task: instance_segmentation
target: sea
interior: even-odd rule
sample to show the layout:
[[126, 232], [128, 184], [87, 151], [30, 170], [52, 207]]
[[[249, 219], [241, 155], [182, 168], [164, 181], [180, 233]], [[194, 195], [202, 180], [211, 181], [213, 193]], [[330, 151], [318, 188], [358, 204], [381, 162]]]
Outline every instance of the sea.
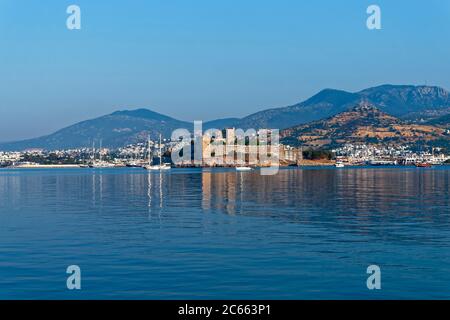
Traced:
[[[166, 172], [151, 172], [138, 168], [84, 169], [0, 169], [0, 299], [290, 299], [450, 299], [450, 167], [439, 166], [432, 168], [400, 167], [365, 167], [327, 168], [319, 167], [283, 168], [274, 176], [263, 176], [259, 171], [239, 172], [231, 168], [195, 169], [173, 169]], [[80, 288], [69, 288], [70, 266], [77, 266]], [[378, 268], [378, 288], [368, 286], [374, 265]]]

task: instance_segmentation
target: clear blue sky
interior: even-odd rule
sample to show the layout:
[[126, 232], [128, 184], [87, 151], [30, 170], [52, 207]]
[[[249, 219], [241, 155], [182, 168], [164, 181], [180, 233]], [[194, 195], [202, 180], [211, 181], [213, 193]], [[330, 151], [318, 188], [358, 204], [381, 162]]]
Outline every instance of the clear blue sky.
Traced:
[[[280, 107], [296, 103], [327, 87], [355, 91], [382, 83], [438, 85], [450, 90], [450, 0], [417, 0], [375, 1], [353, 0], [338, 1], [262, 0], [108, 0], [50, 0], [44, 1], [0, 0], [0, 141], [20, 139], [50, 133], [64, 126], [120, 109], [145, 107], [184, 120], [206, 120], [223, 117], [242, 116], [270, 107]], [[379, 4], [382, 10], [382, 31], [369, 31], [366, 27], [366, 7], [371, 4]], [[82, 30], [70, 32], [66, 27], [66, 7], [71, 4], [80, 5], [82, 13]]]

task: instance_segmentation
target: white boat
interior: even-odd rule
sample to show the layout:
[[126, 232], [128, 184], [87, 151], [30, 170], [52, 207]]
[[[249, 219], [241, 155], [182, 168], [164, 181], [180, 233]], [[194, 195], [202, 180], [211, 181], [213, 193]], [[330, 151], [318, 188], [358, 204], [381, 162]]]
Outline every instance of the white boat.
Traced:
[[236, 171], [242, 172], [246, 171], [250, 171], [254, 170], [250, 167], [236, 167]]
[[340, 162], [336, 162], [335, 167], [338, 168], [344, 168], [345, 167], [344, 163]]
[[162, 164], [164, 165], [147, 165], [143, 167], [147, 170], [159, 170], [157, 171], [164, 170], [170, 170], [171, 168], [171, 166], [166, 164]]
[[398, 164], [397, 160], [376, 160], [374, 159], [369, 161], [369, 165], [374, 166], [383, 166], [398, 165]]
[[106, 162], [107, 161], [98, 160], [100, 161], [95, 161], [91, 164], [88, 166], [91, 168], [111, 168], [116, 166], [112, 163]]
[[171, 168], [170, 164], [166, 163], [162, 163], [162, 137], [160, 133], [159, 152], [159, 156], [160, 164], [158, 165], [151, 165], [152, 159], [150, 149], [150, 138], [149, 141], [149, 161], [148, 165], [146, 165], [145, 164], [144, 169], [154, 171], [161, 171], [170, 170]]
[[129, 161], [126, 163], [126, 167], [137, 168], [143, 167], [144, 164], [138, 161]]
[[[110, 168], [115, 167], [115, 164], [109, 162], [102, 159], [101, 150], [101, 143], [100, 141], [99, 155], [99, 159], [96, 159], [96, 151], [94, 142], [93, 141], [92, 159], [91, 163], [88, 164], [88, 167], [91, 168]], [[85, 164], [81, 167], [86, 168], [86, 164]]]

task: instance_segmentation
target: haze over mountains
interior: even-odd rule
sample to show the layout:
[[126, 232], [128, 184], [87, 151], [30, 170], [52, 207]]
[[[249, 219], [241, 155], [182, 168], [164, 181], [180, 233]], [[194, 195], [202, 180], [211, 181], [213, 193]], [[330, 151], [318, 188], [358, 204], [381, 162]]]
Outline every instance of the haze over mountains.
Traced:
[[[284, 129], [331, 117], [348, 110], [363, 102], [372, 106], [387, 114], [415, 123], [437, 121], [440, 126], [446, 126], [450, 117], [450, 99], [449, 92], [442, 88], [431, 86], [387, 85], [377, 86], [354, 93], [332, 89], [326, 89], [302, 102], [292, 106], [264, 110], [250, 115], [241, 119], [233, 118], [215, 120], [204, 123], [203, 129], [233, 127], [245, 129], [252, 128], [273, 128]], [[40, 148], [50, 150], [92, 146], [94, 140], [97, 145], [102, 141], [103, 146], [113, 148], [146, 140], [149, 134], [154, 140], [160, 133], [165, 137], [169, 138], [173, 130], [180, 128], [192, 129], [192, 123], [179, 120], [145, 109], [118, 111], [108, 115], [78, 123], [60, 130], [50, 135], [27, 140], [0, 144], [0, 150], [22, 150], [32, 148]]]

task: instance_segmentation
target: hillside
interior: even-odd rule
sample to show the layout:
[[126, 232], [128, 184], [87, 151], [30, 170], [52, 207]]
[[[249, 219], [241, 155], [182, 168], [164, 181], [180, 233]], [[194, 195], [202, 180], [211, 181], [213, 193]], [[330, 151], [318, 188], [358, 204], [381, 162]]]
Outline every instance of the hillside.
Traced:
[[[203, 129], [233, 127], [245, 129], [275, 128], [282, 129], [288, 128], [331, 117], [346, 111], [362, 102], [366, 102], [391, 115], [417, 123], [425, 123], [425, 121], [446, 121], [445, 116], [450, 114], [450, 98], [448, 92], [443, 88], [426, 86], [384, 85], [352, 93], [340, 90], [326, 89], [301, 103], [289, 107], [268, 109], [248, 116], [241, 119], [235, 118], [218, 119], [204, 123]], [[98, 144], [102, 140], [103, 146], [113, 148], [140, 141], [144, 141], [149, 134], [154, 140], [161, 132], [166, 139], [171, 136], [172, 131], [178, 128], [192, 129], [192, 123], [181, 121], [147, 109], [118, 111], [108, 115], [78, 123], [43, 137], [20, 141], [0, 144], [0, 150], [21, 150], [30, 148], [61, 149], [92, 146], [92, 140]]]
[[386, 113], [402, 118], [417, 121], [423, 119], [430, 119], [450, 113], [450, 98], [449, 94], [445, 89], [437, 87], [425, 86], [391, 85], [383, 85], [377, 87], [366, 89], [356, 93], [352, 93], [340, 90], [328, 89], [323, 90], [314, 96], [305, 101], [295, 105], [287, 107], [265, 110], [248, 116], [235, 123], [235, 127], [248, 128], [287, 128], [292, 126], [326, 118], [338, 114], [363, 101], [368, 102]]
[[427, 124], [432, 125], [439, 126], [445, 128], [450, 128], [450, 114], [448, 114], [443, 116], [442, 116], [428, 121]]
[[380, 110], [374, 106], [368, 103], [361, 103], [349, 110], [323, 120], [315, 121], [311, 123], [286, 129], [281, 132], [282, 142], [292, 145], [298, 145], [316, 147], [330, 147], [337, 146], [348, 143], [380, 143], [413, 144], [419, 142], [424, 143], [441, 139], [448, 140], [445, 129], [429, 125], [418, 125], [401, 120]]
[[192, 126], [190, 123], [177, 120], [167, 116], [145, 109], [138, 109], [136, 110], [117, 111], [111, 114], [90, 120], [81, 122], [58, 131], [50, 135], [33, 139], [9, 143], [0, 144], [0, 149], [5, 150], [20, 150], [28, 148], [59, 149], [66, 148], [85, 147], [92, 146], [93, 140], [98, 147], [101, 139], [103, 147], [117, 147], [122, 146], [140, 141], [145, 141], [149, 135], [155, 140], [161, 132], [165, 137], [170, 137], [171, 132], [177, 128], [182, 128]]

